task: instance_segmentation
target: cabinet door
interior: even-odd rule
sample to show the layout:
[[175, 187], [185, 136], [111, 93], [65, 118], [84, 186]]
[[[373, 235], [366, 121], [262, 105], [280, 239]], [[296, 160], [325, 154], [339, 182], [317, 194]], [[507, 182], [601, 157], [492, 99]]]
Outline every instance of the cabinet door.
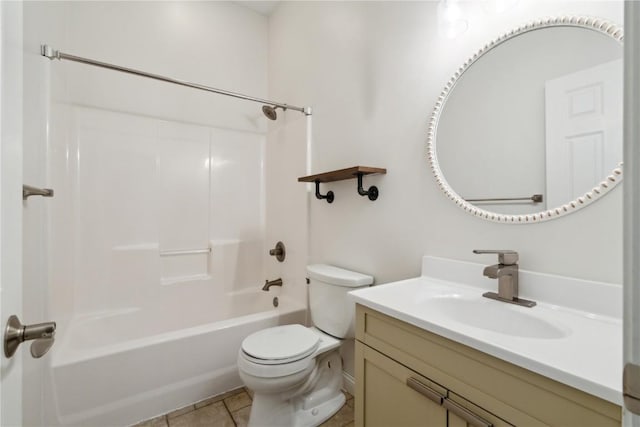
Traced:
[[447, 423], [447, 410], [440, 405], [446, 393], [446, 389], [430, 381], [411, 370], [363, 344], [356, 341], [356, 382], [357, 394], [355, 422], [357, 426], [378, 427], [414, 427], [445, 427]]
[[444, 407], [448, 408], [448, 426], [451, 427], [513, 427], [513, 425], [484, 410], [476, 405], [470, 402], [449, 390], [448, 396], [444, 402]]

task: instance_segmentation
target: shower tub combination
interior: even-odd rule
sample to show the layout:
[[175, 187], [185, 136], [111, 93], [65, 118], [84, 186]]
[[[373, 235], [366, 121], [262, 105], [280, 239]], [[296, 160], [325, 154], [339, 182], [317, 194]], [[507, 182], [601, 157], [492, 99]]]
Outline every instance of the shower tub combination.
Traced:
[[[76, 106], [68, 108], [74, 138], [63, 139], [59, 153], [77, 152], [83, 160], [70, 169], [54, 187], [71, 190], [61, 191], [54, 207], [51, 265], [55, 265], [51, 280], [54, 294], [53, 315], [58, 322], [57, 342], [51, 353], [51, 402], [47, 404], [47, 424], [94, 426], [128, 425], [241, 386], [235, 362], [243, 338], [257, 330], [281, 324], [306, 322], [304, 299], [288, 300], [284, 298], [276, 309], [271, 300], [283, 290], [261, 291], [266, 257], [263, 180], [264, 135], [248, 132], [206, 127]], [[228, 188], [230, 182], [239, 188], [256, 188], [256, 197], [238, 198]], [[303, 284], [290, 281], [285, 292]], [[67, 221], [69, 212], [75, 220]]]
[[[236, 369], [236, 360], [243, 338], [256, 331], [277, 325], [306, 322], [306, 303], [282, 298], [276, 308], [273, 303], [274, 292], [262, 292], [259, 285], [264, 276], [264, 135], [254, 129], [237, 130], [184, 123], [85, 106], [54, 104], [62, 126], [69, 126], [52, 136], [52, 177], [54, 187], [69, 190], [58, 192], [53, 204], [51, 265], [62, 266], [54, 269], [53, 287], [63, 304], [59, 310], [57, 342], [50, 356], [51, 372], [48, 383], [52, 397], [47, 424], [107, 426], [132, 424], [243, 385]], [[40, 54], [52, 60], [64, 60], [147, 78], [184, 87], [261, 103], [267, 119], [277, 119], [276, 109], [302, 112], [309, 127], [312, 109], [271, 101], [64, 53], [44, 45]], [[256, 190], [255, 197], [238, 198], [227, 184]]]
[[52, 358], [52, 380], [55, 409], [59, 424], [101, 426], [128, 425], [241, 386], [241, 382], [237, 372], [236, 361], [241, 342], [247, 335], [264, 328], [284, 324], [305, 322], [306, 306], [281, 297], [278, 307], [273, 306], [273, 294], [258, 290], [229, 295], [216, 301], [173, 301], [169, 309], [180, 311], [178, 316], [167, 316], [168, 306], [152, 309], [128, 309], [75, 318], [58, 339]]

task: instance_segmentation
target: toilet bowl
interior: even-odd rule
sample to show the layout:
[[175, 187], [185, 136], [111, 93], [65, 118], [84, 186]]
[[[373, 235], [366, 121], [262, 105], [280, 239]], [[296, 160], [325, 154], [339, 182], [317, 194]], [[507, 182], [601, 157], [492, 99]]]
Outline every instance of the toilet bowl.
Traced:
[[[284, 325], [260, 331], [247, 338], [271, 339], [270, 343], [262, 342], [263, 347], [255, 343], [245, 346], [239, 351], [238, 364], [240, 377], [248, 388], [254, 391], [254, 397], [249, 426], [312, 426], [320, 424], [336, 412], [343, 404], [345, 399], [341, 391], [342, 381], [342, 362], [337, 349], [340, 344], [340, 340], [323, 333], [315, 328], [307, 328], [301, 325]], [[279, 348], [277, 357], [269, 350]], [[250, 348], [251, 352], [246, 351], [246, 347]]]
[[240, 377], [248, 388], [255, 391], [249, 421], [249, 427], [273, 427], [277, 426], [314, 427], [325, 421], [341, 408], [346, 401], [342, 390], [342, 360], [338, 350], [343, 338], [353, 338], [354, 307], [347, 297], [347, 293], [357, 287], [368, 286], [373, 282], [373, 277], [326, 265], [307, 266], [310, 287], [309, 291], [310, 309], [314, 326], [310, 327], [295, 324], [272, 327], [251, 334], [243, 342], [238, 355], [238, 368]]

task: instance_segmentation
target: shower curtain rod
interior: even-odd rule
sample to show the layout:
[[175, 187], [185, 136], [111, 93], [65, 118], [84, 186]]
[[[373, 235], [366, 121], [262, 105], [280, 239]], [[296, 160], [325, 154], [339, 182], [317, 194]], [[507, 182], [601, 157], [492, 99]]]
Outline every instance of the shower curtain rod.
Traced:
[[72, 61], [135, 75], [175, 84], [183, 86], [233, 97], [278, 107], [284, 110], [293, 110], [298, 111], [309, 117], [312, 113], [311, 107], [298, 107], [282, 103], [271, 101], [233, 92], [198, 84], [133, 69], [73, 55], [56, 50], [47, 45], [41, 45], [41, 55], [51, 60], [55, 59]]

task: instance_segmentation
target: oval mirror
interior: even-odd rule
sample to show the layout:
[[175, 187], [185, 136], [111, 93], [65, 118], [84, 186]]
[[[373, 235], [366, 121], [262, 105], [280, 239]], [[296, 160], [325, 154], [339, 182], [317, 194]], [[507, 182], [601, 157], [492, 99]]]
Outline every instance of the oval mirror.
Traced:
[[508, 223], [540, 222], [572, 212], [598, 199], [622, 180], [622, 29], [614, 24], [594, 18], [562, 17], [538, 21], [518, 28], [491, 42], [466, 61], [444, 88], [431, 117], [428, 138], [428, 158], [437, 182], [446, 195], [469, 213], [489, 220]]

